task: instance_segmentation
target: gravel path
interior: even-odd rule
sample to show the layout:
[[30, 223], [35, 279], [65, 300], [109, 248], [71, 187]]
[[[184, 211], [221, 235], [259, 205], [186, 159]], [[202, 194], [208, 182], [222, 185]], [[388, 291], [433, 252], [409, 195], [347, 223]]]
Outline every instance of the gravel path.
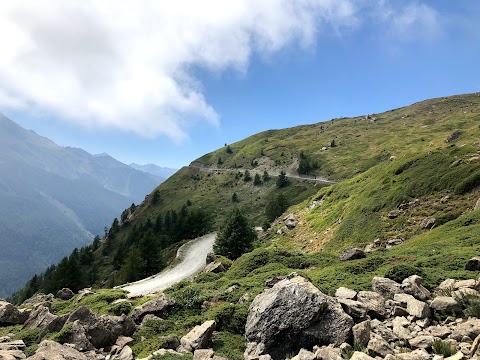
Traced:
[[206, 255], [213, 250], [213, 244], [215, 240], [216, 234], [212, 233], [191, 241], [183, 245], [178, 249], [176, 259], [171, 267], [158, 274], [145, 279], [123, 285], [118, 287], [132, 293], [147, 294], [161, 291], [179, 282], [184, 279], [192, 276], [205, 267], [206, 263]]

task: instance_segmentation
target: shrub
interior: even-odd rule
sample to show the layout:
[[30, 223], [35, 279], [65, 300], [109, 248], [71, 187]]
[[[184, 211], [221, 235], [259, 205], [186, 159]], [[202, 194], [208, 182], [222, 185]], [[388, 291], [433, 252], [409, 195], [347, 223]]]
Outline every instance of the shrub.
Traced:
[[445, 357], [449, 357], [453, 355], [457, 352], [457, 349], [450, 344], [449, 342], [436, 339], [433, 343], [432, 348], [434, 353]]

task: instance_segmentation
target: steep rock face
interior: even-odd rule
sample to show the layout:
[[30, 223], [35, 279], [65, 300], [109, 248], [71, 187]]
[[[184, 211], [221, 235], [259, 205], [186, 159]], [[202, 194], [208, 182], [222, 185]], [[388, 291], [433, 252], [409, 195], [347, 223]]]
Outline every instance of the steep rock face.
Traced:
[[352, 318], [344, 312], [339, 304], [332, 298], [320, 292], [314, 285], [304, 278], [295, 274], [293, 274], [287, 278], [277, 283], [272, 287], [256, 297], [250, 307], [246, 325], [246, 335], [247, 345], [245, 357], [253, 357], [268, 354], [274, 359], [283, 359], [289, 353], [296, 352], [302, 348], [310, 348], [315, 345], [328, 344], [332, 343], [339, 345], [349, 339], [353, 322]]

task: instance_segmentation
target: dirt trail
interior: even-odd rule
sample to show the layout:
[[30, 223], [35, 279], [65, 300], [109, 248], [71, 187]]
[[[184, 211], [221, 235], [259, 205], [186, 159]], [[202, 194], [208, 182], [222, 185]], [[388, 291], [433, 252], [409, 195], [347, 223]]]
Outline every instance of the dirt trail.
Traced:
[[118, 287], [132, 293], [147, 294], [161, 291], [179, 282], [184, 279], [192, 276], [198, 272], [206, 266], [206, 255], [212, 251], [214, 242], [216, 237], [216, 233], [212, 233], [191, 241], [183, 245], [178, 249], [176, 258], [171, 267], [156, 275], [135, 282], [122, 285]]

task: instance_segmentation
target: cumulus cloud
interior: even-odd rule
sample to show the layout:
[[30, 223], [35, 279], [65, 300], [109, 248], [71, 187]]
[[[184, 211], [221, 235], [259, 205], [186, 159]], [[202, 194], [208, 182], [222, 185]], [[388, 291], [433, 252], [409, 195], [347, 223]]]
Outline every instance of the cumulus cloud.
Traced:
[[[252, 55], [271, 56], [281, 50], [293, 45], [307, 48], [315, 46], [316, 39], [324, 30], [339, 32], [359, 26], [363, 1], [347, 0], [191, 0], [157, 1], [90, 0], [74, 1], [50, 0], [1, 0], [0, 5], [0, 106], [25, 111], [40, 111], [56, 118], [77, 123], [87, 127], [115, 128], [147, 136], [166, 135], [178, 142], [187, 137], [188, 130], [195, 122], [202, 121], [215, 126], [219, 124], [219, 115], [203, 96], [201, 84], [194, 78], [192, 69], [199, 67], [216, 73], [231, 69], [241, 72], [247, 72]], [[394, 17], [394, 25], [401, 29], [417, 23], [426, 8], [405, 9], [404, 15]]]

